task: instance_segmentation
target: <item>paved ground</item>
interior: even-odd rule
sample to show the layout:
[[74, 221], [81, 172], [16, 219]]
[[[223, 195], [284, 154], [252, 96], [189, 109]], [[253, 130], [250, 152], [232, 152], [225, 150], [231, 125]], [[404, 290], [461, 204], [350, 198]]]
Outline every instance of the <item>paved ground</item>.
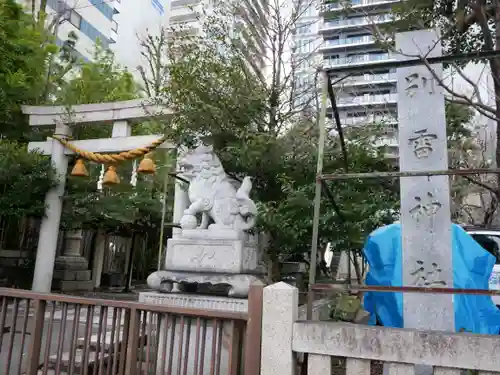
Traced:
[[[26, 308], [20, 308], [15, 318], [16, 324], [15, 334], [5, 333], [2, 338], [2, 345], [0, 349], [0, 374], [5, 375], [18, 375], [20, 366], [24, 370], [30, 341], [33, 319], [33, 311], [30, 311], [27, 321], [27, 325], [25, 339], [23, 340], [22, 330], [25, 320]], [[52, 331], [49, 335], [49, 330], [50, 312], [46, 313], [45, 320], [45, 327], [42, 340], [42, 349], [40, 355], [40, 363], [43, 363], [47, 349], [49, 356], [55, 355], [69, 351], [74, 327], [77, 326], [77, 338], [84, 338], [86, 329], [86, 314], [80, 317], [79, 322], [75, 322], [75, 315], [73, 310], [68, 313], [64, 323], [62, 320], [62, 310], [57, 309], [54, 314], [54, 318], [52, 321]], [[8, 311], [5, 325], [9, 327], [14, 327], [14, 311], [11, 306]], [[94, 317], [92, 324], [92, 333], [97, 334], [98, 329], [99, 317]], [[109, 328], [111, 325], [111, 313], [107, 323]], [[12, 352], [9, 354], [9, 349], [12, 341]], [[58, 346], [61, 340], [63, 344]]]
[[[26, 364], [26, 357], [28, 353], [33, 322], [33, 306], [26, 312], [26, 302], [21, 301], [16, 315], [12, 302], [8, 307], [5, 323], [5, 327], [13, 328], [15, 323], [15, 330], [13, 334], [6, 332], [0, 338], [0, 375], [18, 375], [20, 367], [23, 371]], [[66, 314], [65, 322], [61, 321], [64, 313], [60, 307], [56, 308], [53, 316], [51, 333], [49, 334], [49, 323], [51, 319], [51, 311], [46, 311], [42, 345], [39, 363], [43, 363], [48, 349], [48, 356], [55, 356], [59, 353], [64, 353], [69, 351], [73, 334], [74, 326], [77, 330], [75, 338], [83, 340], [86, 336], [87, 308], [81, 308], [79, 321], [76, 325], [75, 318], [76, 312], [74, 306], [70, 306]], [[138, 296], [137, 292], [125, 293], [108, 293], [92, 292], [78, 295], [82, 297], [134, 301]], [[99, 324], [99, 308], [95, 307], [91, 329], [91, 335], [97, 335]], [[113, 308], [108, 308], [108, 318], [106, 323], [107, 331], [110, 332], [113, 314]], [[24, 324], [26, 324], [24, 339], [22, 333]], [[122, 328], [124, 316], [120, 319]], [[62, 341], [62, 346], [57, 345]], [[12, 351], [8, 351], [12, 345]]]

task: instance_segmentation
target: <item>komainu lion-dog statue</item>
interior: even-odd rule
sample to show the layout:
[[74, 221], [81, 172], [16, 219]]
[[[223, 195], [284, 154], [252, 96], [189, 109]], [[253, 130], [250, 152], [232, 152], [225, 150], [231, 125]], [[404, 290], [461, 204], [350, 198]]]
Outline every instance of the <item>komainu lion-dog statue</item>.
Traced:
[[[235, 188], [227, 176], [219, 159], [211, 146], [202, 145], [184, 155], [179, 163], [181, 175], [189, 181], [188, 195], [191, 203], [184, 213], [180, 223], [182, 229], [215, 229], [220, 230], [229, 229], [240, 231], [251, 229], [255, 224], [257, 212], [257, 207], [249, 196], [252, 186], [251, 177], [244, 178], [239, 189]], [[199, 225], [195, 215], [202, 213], [202, 219]], [[214, 222], [209, 225], [210, 219]]]

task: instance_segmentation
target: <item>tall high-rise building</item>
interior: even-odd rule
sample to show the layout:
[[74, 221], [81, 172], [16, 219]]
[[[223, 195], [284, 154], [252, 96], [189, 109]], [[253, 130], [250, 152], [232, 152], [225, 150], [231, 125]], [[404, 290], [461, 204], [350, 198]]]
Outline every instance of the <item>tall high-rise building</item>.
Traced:
[[[111, 48], [115, 53], [117, 62], [133, 72], [140, 63], [140, 45], [139, 38], [146, 33], [157, 33], [161, 26], [166, 26], [167, 20], [166, 9], [166, 0], [47, 0], [46, 14], [48, 24], [58, 23], [54, 30], [56, 34], [56, 43], [60, 46], [67, 40], [70, 33], [74, 33], [77, 37], [75, 52], [77, 56], [85, 61], [90, 61], [93, 57], [95, 46], [98, 40], [102, 46]], [[39, 11], [41, 0], [17, 0], [24, 6], [27, 11], [32, 11], [32, 2], [35, 1], [35, 12]]]
[[322, 35], [318, 32], [322, 22], [318, 10], [319, 2], [306, 0], [293, 0], [293, 11], [300, 15], [296, 21], [294, 33], [292, 35], [292, 54], [291, 63], [294, 77], [293, 82], [294, 106], [298, 109], [304, 109], [304, 111], [315, 105], [314, 97], [318, 88], [315, 79], [315, 75], [317, 71], [318, 67], [322, 66], [323, 59], [318, 50], [323, 42]]
[[169, 26], [172, 30], [176, 30], [195, 35], [201, 33], [202, 27], [200, 20], [204, 11], [203, 7], [207, 5], [207, 2], [202, 0], [171, 0], [169, 3], [169, 11], [167, 16], [169, 20], [168, 22]]
[[167, 27], [168, 23], [168, 0], [121, 0], [121, 6], [120, 11], [115, 17], [117, 32], [117, 37], [116, 42], [110, 46], [115, 54], [117, 62], [125, 66], [135, 75], [137, 79], [140, 79], [137, 68], [139, 66], [149, 67], [141, 54], [142, 50], [140, 45], [141, 41], [145, 39], [148, 34], [154, 36], [159, 34], [162, 29]]
[[[56, 34], [56, 42], [60, 47], [67, 38], [70, 32], [74, 33], [78, 39], [75, 46], [76, 54], [82, 59], [87, 61], [92, 58], [95, 44], [98, 40], [105, 48], [116, 42], [117, 36], [117, 29], [118, 25], [115, 18], [120, 11], [121, 1], [128, 1], [126, 0], [47, 0], [45, 12], [47, 13], [47, 22], [54, 25], [58, 22], [58, 25], [53, 27]], [[41, 0], [17, 0], [23, 5], [27, 11], [33, 10], [33, 1], [35, 1], [34, 8], [35, 12], [39, 12]]]
[[[389, 141], [396, 142], [397, 113], [396, 72], [392, 69], [380, 69], [376, 66], [381, 62], [391, 60], [395, 57], [377, 47], [372, 32], [372, 25], [386, 23], [391, 21], [390, 9], [401, 0], [347, 0], [327, 5], [313, 5], [305, 11], [296, 26], [296, 43], [295, 54], [314, 51], [311, 61], [322, 60], [319, 65], [332, 69], [332, 82], [340, 79], [345, 75], [341, 73], [335, 74], [335, 69], [347, 65], [361, 65], [366, 67], [365, 73], [347, 76], [334, 86], [342, 126], [359, 126], [381, 122], [387, 125]], [[298, 71], [298, 81], [310, 79], [311, 73], [310, 63], [305, 62]]]
[[[168, 13], [169, 27], [176, 32], [194, 35], [200, 35], [203, 31], [203, 24], [205, 15], [210, 15], [215, 7], [227, 9], [226, 13], [229, 21], [232, 26], [232, 32], [240, 33], [242, 40], [245, 44], [249, 62], [260, 69], [264, 68], [264, 60], [263, 56], [267, 53], [265, 49], [263, 30], [266, 24], [266, 8], [268, 5], [268, 0], [245, 0], [241, 1], [231, 0], [171, 0]], [[171, 36], [175, 35], [173, 30]]]

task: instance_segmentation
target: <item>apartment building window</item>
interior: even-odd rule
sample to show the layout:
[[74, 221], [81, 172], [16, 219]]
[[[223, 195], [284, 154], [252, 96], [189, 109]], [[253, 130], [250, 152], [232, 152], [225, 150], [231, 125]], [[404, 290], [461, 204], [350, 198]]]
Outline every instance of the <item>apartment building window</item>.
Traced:
[[304, 54], [311, 53], [313, 50], [314, 43], [313, 45], [314, 40], [299, 40], [298, 42], [297, 40], [296, 49], [297, 53]]
[[161, 15], [165, 14], [164, 13], [164, 9], [162, 4], [157, 0], [151, 0], [151, 3], [154, 9]]
[[356, 33], [354, 34], [348, 34], [346, 38], [347, 39], [361, 39], [365, 37], [372, 37], [372, 34], [368, 33]]
[[111, 21], [114, 13], [114, 9], [109, 5], [109, 1], [97, 0], [90, 0], [91, 4], [98, 10], [107, 18]]
[[112, 26], [111, 30], [115, 32], [116, 34], [118, 30], [118, 23], [114, 20], [112, 20]]
[[80, 25], [80, 31], [85, 35], [95, 42], [99, 40], [103, 47], [106, 48], [108, 47], [110, 40], [97, 29], [90, 23], [86, 20], [82, 18]]
[[359, 117], [363, 117], [367, 115], [367, 113], [365, 112], [348, 112], [347, 115], [347, 117], [355, 118]]
[[79, 29], [81, 28], [82, 18], [82, 16], [74, 10], [71, 10], [68, 18], [69, 22], [74, 26]]
[[299, 1], [295, 1], [293, 2], [294, 8], [296, 8], [300, 6], [299, 13], [300, 17], [307, 16], [314, 16], [316, 13], [316, 7], [314, 3], [310, 2]]
[[329, 55], [331, 56], [327, 56], [324, 58], [324, 62], [328, 65], [335, 64], [338, 59], [339, 59], [339, 55]]
[[295, 89], [298, 91], [305, 91], [309, 89], [313, 84], [313, 78], [309, 76], [298, 76], [295, 83]]
[[308, 34], [312, 33], [312, 25], [308, 24], [304, 25], [299, 25], [296, 30], [297, 30], [297, 34]]
[[309, 68], [312, 64], [311, 59], [307, 58], [304, 58], [299, 60], [298, 69], [301, 70], [305, 70]]

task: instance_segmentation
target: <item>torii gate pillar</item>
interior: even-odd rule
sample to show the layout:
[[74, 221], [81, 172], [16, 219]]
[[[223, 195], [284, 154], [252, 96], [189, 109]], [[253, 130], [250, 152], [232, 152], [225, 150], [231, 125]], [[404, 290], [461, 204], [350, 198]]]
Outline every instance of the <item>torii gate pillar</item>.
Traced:
[[[42, 219], [37, 250], [35, 271], [33, 279], [32, 290], [36, 292], [50, 292], [51, 288], [58, 238], [60, 221], [62, 209], [62, 198], [64, 193], [66, 176], [68, 165], [68, 157], [65, 155], [64, 146], [54, 139], [52, 143], [51, 161], [57, 173], [57, 186], [53, 188], [46, 194], [45, 201], [45, 215]], [[65, 137], [69, 136], [71, 131], [68, 125], [59, 122], [56, 126], [55, 133], [61, 137]]]

